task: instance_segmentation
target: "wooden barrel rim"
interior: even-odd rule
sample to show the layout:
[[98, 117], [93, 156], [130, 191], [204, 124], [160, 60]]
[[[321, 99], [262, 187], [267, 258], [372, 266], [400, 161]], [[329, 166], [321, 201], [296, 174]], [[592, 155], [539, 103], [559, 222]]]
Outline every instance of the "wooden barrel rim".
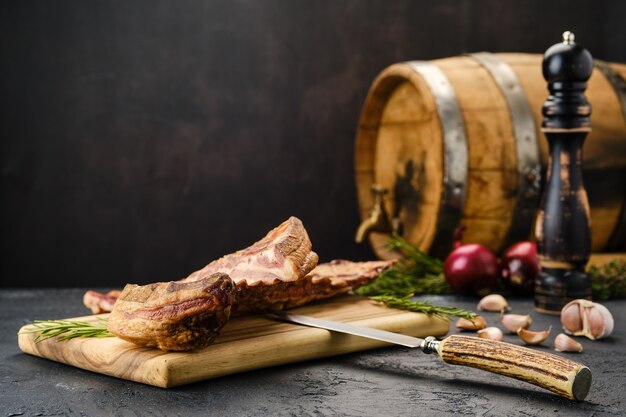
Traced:
[[[375, 174], [375, 162], [373, 158], [376, 153], [378, 138], [378, 131], [388, 96], [403, 82], [407, 81], [411, 82], [407, 73], [409, 70], [401, 62], [385, 68], [374, 80], [369, 90], [360, 115], [355, 146], [355, 178], [357, 185], [357, 196], [360, 208], [360, 216], [362, 221], [366, 219], [375, 202], [373, 194], [373, 187], [376, 181]], [[387, 249], [386, 243], [391, 235], [385, 233], [371, 232], [368, 237], [368, 241], [375, 252], [380, 259], [395, 259], [399, 257], [398, 253]], [[365, 181], [362, 187], [358, 185], [363, 177]], [[370, 134], [372, 130], [376, 131], [375, 135]], [[361, 153], [360, 149], [367, 149]], [[363, 157], [364, 153], [368, 157]]]
[[[392, 65], [381, 72], [375, 80], [370, 90], [361, 114], [357, 139], [356, 175], [364, 175], [368, 177], [365, 183], [371, 185], [376, 181], [374, 165], [374, 161], [364, 157], [357, 151], [359, 147], [369, 148], [371, 152], [375, 152], [378, 141], [378, 132], [387, 97], [403, 82], [409, 83], [419, 91], [424, 91], [425, 86], [435, 105], [435, 121], [441, 129], [443, 161], [442, 166], [442, 184], [437, 211], [436, 227], [427, 247], [431, 249], [439, 247], [447, 253], [452, 242], [453, 232], [460, 222], [464, 205], [467, 186], [468, 164], [468, 152], [466, 132], [462, 114], [455, 95], [454, 89], [441, 69], [429, 62], [419, 61], [413, 61]], [[387, 240], [388, 235], [377, 233], [370, 233], [369, 240], [377, 255], [382, 258], [396, 258], [398, 254], [387, 250], [382, 242]], [[373, 204], [373, 198], [367, 192], [359, 193], [362, 221], [369, 214], [362, 209]], [[367, 132], [376, 129], [376, 137], [370, 137]]]

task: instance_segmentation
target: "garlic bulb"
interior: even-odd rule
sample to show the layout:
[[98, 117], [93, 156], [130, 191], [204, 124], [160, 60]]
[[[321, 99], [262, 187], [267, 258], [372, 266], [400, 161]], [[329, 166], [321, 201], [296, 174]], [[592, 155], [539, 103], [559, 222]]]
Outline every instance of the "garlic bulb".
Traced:
[[614, 320], [608, 309], [603, 305], [584, 299], [580, 299], [572, 301], [563, 307], [561, 314], [561, 322], [566, 333], [578, 336], [584, 336], [592, 340], [594, 340], [609, 336], [612, 332], [614, 327]]
[[560, 333], [555, 339], [554, 344], [555, 350], [561, 352], [582, 352], [583, 348], [581, 344], [572, 338], [562, 333]]
[[456, 323], [456, 328], [463, 330], [478, 330], [486, 328], [486, 322], [482, 316], [476, 316], [473, 321], [463, 318], [458, 319]]
[[477, 333], [479, 338], [483, 338], [492, 340], [503, 341], [504, 337], [502, 332], [499, 328], [495, 327], [487, 327], [487, 328], [479, 330]]
[[532, 345], [538, 345], [545, 341], [548, 337], [551, 331], [551, 326], [548, 330], [535, 332], [536, 331], [532, 331], [522, 328], [518, 329], [517, 333], [519, 337], [525, 344]]
[[477, 307], [479, 311], [480, 310], [495, 312], [509, 311], [509, 306], [507, 300], [502, 296], [498, 294], [491, 294], [482, 298], [479, 302]]
[[516, 333], [521, 328], [527, 329], [532, 323], [532, 319], [530, 315], [508, 314], [502, 314], [501, 317], [501, 322], [504, 328], [512, 333]]

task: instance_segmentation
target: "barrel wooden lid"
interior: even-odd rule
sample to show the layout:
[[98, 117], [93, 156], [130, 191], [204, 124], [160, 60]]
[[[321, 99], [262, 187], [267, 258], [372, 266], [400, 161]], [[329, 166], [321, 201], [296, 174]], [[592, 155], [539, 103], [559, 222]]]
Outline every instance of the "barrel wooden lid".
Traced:
[[[423, 248], [429, 248], [435, 236], [436, 224], [433, 220], [437, 218], [441, 203], [443, 187], [443, 148], [441, 127], [434, 98], [423, 78], [406, 64], [397, 64], [388, 68], [380, 74], [374, 82], [361, 118], [357, 143], [356, 175], [362, 218], [366, 217], [373, 203], [373, 197], [369, 190], [374, 183], [379, 184], [389, 189], [390, 195], [385, 202], [387, 212], [391, 217], [400, 217], [406, 239]], [[384, 248], [389, 236], [381, 233], [372, 233], [369, 239], [378, 254], [384, 257], [395, 257]], [[396, 201], [402, 201], [401, 207], [396, 207]]]

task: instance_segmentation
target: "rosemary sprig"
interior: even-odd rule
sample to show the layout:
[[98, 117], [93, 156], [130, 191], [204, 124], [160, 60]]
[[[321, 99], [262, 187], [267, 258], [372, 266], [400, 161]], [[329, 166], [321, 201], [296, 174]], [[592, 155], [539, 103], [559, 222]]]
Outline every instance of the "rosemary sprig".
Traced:
[[387, 244], [388, 249], [399, 250], [403, 255], [407, 259], [416, 267], [418, 266], [426, 274], [440, 274], [443, 270], [443, 263], [439, 260], [430, 256], [416, 247], [410, 244], [395, 231]]
[[380, 276], [370, 284], [355, 290], [357, 294], [365, 296], [392, 295], [402, 297], [419, 294], [445, 294], [453, 292], [444, 278], [443, 265], [441, 261], [430, 256], [407, 242], [395, 232], [388, 243], [388, 247], [401, 252], [404, 258], [395, 265], [382, 272]]
[[438, 306], [426, 301], [414, 301], [409, 298], [418, 294], [447, 294], [452, 292], [444, 277], [443, 270], [443, 264], [440, 260], [433, 258], [418, 248], [408, 243], [398, 234], [394, 233], [387, 245], [389, 249], [398, 250], [403, 255], [403, 259], [393, 266], [382, 272], [380, 276], [370, 284], [354, 291], [359, 295], [368, 296], [373, 300], [384, 304], [390, 307], [444, 317], [459, 317], [472, 320], [477, 316], [473, 312], [456, 307]]
[[451, 291], [442, 274], [435, 275], [427, 274], [421, 276], [411, 271], [411, 268], [407, 268], [400, 265], [396, 265], [386, 270], [374, 281], [370, 284], [360, 288], [355, 291], [358, 295], [369, 296], [384, 295], [384, 294], [402, 297], [409, 295], [420, 294], [445, 294]]
[[433, 305], [431, 302], [425, 301], [413, 301], [408, 298], [410, 297], [400, 297], [385, 295], [376, 296], [370, 297], [373, 300], [383, 303], [389, 307], [412, 311], [422, 313], [429, 315], [434, 315], [442, 317], [453, 317], [464, 318], [473, 321], [476, 316], [476, 313], [456, 307], [442, 306]]
[[80, 337], [90, 337], [101, 338], [114, 336], [107, 330], [107, 320], [99, 317], [97, 322], [88, 322], [65, 320], [35, 320], [31, 328], [21, 331], [20, 334], [25, 334], [38, 333], [35, 339], [35, 343], [54, 337], [59, 337], [59, 341], [64, 341]]

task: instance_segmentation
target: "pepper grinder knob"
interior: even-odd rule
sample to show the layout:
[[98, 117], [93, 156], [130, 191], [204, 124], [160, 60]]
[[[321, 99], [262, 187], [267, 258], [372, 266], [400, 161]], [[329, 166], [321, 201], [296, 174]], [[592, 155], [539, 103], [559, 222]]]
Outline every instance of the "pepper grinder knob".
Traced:
[[574, 42], [575, 38], [573, 32], [567, 31], [563, 33], [563, 42], [554, 45], [545, 52], [542, 67], [543, 75], [547, 82], [550, 95], [544, 104], [542, 113], [544, 117], [542, 127], [558, 129], [587, 128], [591, 127], [590, 121], [591, 107], [585, 97], [584, 92], [587, 86], [587, 81], [591, 75], [593, 68], [593, 59], [590, 52]]
[[541, 273], [535, 284], [535, 307], [538, 311], [558, 314], [563, 306], [574, 298], [590, 298], [590, 282], [584, 270], [590, 254], [591, 244], [589, 205], [582, 179], [582, 149], [585, 137], [591, 129], [591, 107], [584, 94], [593, 69], [593, 58], [588, 51], [576, 43], [574, 34], [568, 31], [563, 34], [563, 41], [550, 47], [545, 53], [542, 65], [543, 75], [548, 84], [549, 95], [542, 108], [543, 118], [542, 129], [548, 140], [550, 155], [547, 172], [547, 179], [535, 225], [535, 232], [541, 265]]
[[575, 36], [573, 32], [567, 31], [565, 31], [562, 36], [563, 36], [563, 43], [566, 44], [573, 44], [575, 40]]

